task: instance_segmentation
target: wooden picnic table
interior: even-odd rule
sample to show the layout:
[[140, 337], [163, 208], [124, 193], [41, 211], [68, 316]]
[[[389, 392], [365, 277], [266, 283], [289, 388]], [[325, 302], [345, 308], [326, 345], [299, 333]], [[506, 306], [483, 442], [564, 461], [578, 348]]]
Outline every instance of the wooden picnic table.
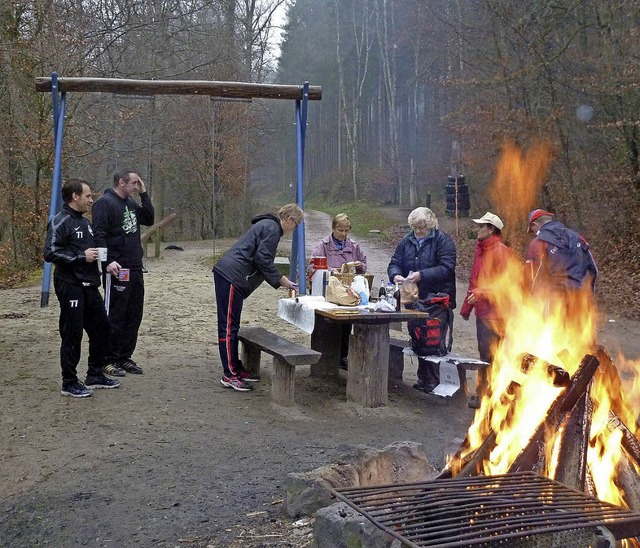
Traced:
[[347, 374], [347, 399], [366, 407], [377, 407], [388, 403], [388, 377], [390, 337], [389, 332], [389, 324], [397, 322], [405, 322], [418, 317], [427, 317], [427, 313], [410, 310], [404, 310], [400, 312], [372, 312], [356, 308], [351, 309], [343, 308], [315, 309], [315, 322], [311, 338], [311, 348], [323, 354], [317, 363], [311, 365], [311, 376], [338, 376], [341, 346], [341, 327], [345, 322], [353, 325], [349, 348], [349, 366]]

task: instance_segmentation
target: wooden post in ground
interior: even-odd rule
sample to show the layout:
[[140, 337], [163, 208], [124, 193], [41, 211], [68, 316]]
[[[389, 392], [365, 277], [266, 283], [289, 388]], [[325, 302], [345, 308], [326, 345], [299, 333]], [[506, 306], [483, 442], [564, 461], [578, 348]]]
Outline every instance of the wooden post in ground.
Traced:
[[[149, 241], [158, 231], [172, 222], [177, 218], [177, 213], [172, 213], [157, 223], [148, 228], [141, 236], [141, 242], [144, 247], [144, 256], [147, 257], [147, 246]], [[158, 257], [160, 254], [160, 240], [159, 235], [156, 238], [156, 242], [155, 257]]]

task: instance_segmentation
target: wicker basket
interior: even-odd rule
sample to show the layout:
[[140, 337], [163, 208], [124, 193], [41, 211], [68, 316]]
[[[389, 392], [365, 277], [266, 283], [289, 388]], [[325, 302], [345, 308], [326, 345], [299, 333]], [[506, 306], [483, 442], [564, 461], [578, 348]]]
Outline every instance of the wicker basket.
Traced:
[[331, 275], [337, 277], [340, 281], [349, 286], [351, 286], [352, 283], [355, 275], [350, 273], [336, 273]]
[[[335, 276], [342, 282], [350, 287], [354, 279], [355, 275], [350, 273], [337, 273], [331, 275]], [[370, 293], [372, 290], [374, 276], [373, 274], [365, 273], [364, 276], [368, 283]]]

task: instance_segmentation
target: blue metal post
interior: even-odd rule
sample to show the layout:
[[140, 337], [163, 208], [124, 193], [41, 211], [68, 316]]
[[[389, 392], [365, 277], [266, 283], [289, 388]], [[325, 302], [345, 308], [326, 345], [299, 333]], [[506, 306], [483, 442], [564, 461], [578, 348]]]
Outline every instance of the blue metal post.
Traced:
[[[297, 161], [297, 177], [296, 200], [299, 207], [304, 210], [303, 175], [305, 141], [306, 135], [306, 127], [309, 83], [305, 82], [302, 87], [302, 100], [296, 100], [296, 139]], [[299, 286], [300, 294], [305, 295], [306, 291], [305, 227], [304, 221], [294, 230], [292, 245], [292, 256], [290, 274], [290, 279], [296, 282], [296, 266], [299, 276]]]
[[[62, 159], [62, 146], [64, 127], [64, 120], [66, 100], [66, 92], [62, 93], [59, 99], [58, 90], [57, 74], [53, 72], [52, 77], [53, 115], [54, 145], [54, 170], [52, 184], [51, 197], [48, 221], [53, 219], [60, 208], [62, 169], [61, 165]], [[41, 296], [41, 307], [48, 306], [50, 291], [50, 287], [52, 267], [51, 263], [45, 262], [44, 266]]]

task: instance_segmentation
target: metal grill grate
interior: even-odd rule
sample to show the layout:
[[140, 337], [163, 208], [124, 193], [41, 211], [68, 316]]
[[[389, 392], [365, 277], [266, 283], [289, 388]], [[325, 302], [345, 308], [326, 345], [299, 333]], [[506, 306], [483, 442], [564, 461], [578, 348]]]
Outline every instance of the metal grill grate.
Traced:
[[451, 547], [509, 545], [506, 541], [559, 532], [604, 527], [617, 539], [640, 536], [640, 514], [602, 501], [532, 472], [520, 472], [490, 477], [484, 476], [434, 480], [429, 482], [361, 488], [345, 488], [331, 491], [334, 495], [365, 516], [377, 526], [411, 547]]

